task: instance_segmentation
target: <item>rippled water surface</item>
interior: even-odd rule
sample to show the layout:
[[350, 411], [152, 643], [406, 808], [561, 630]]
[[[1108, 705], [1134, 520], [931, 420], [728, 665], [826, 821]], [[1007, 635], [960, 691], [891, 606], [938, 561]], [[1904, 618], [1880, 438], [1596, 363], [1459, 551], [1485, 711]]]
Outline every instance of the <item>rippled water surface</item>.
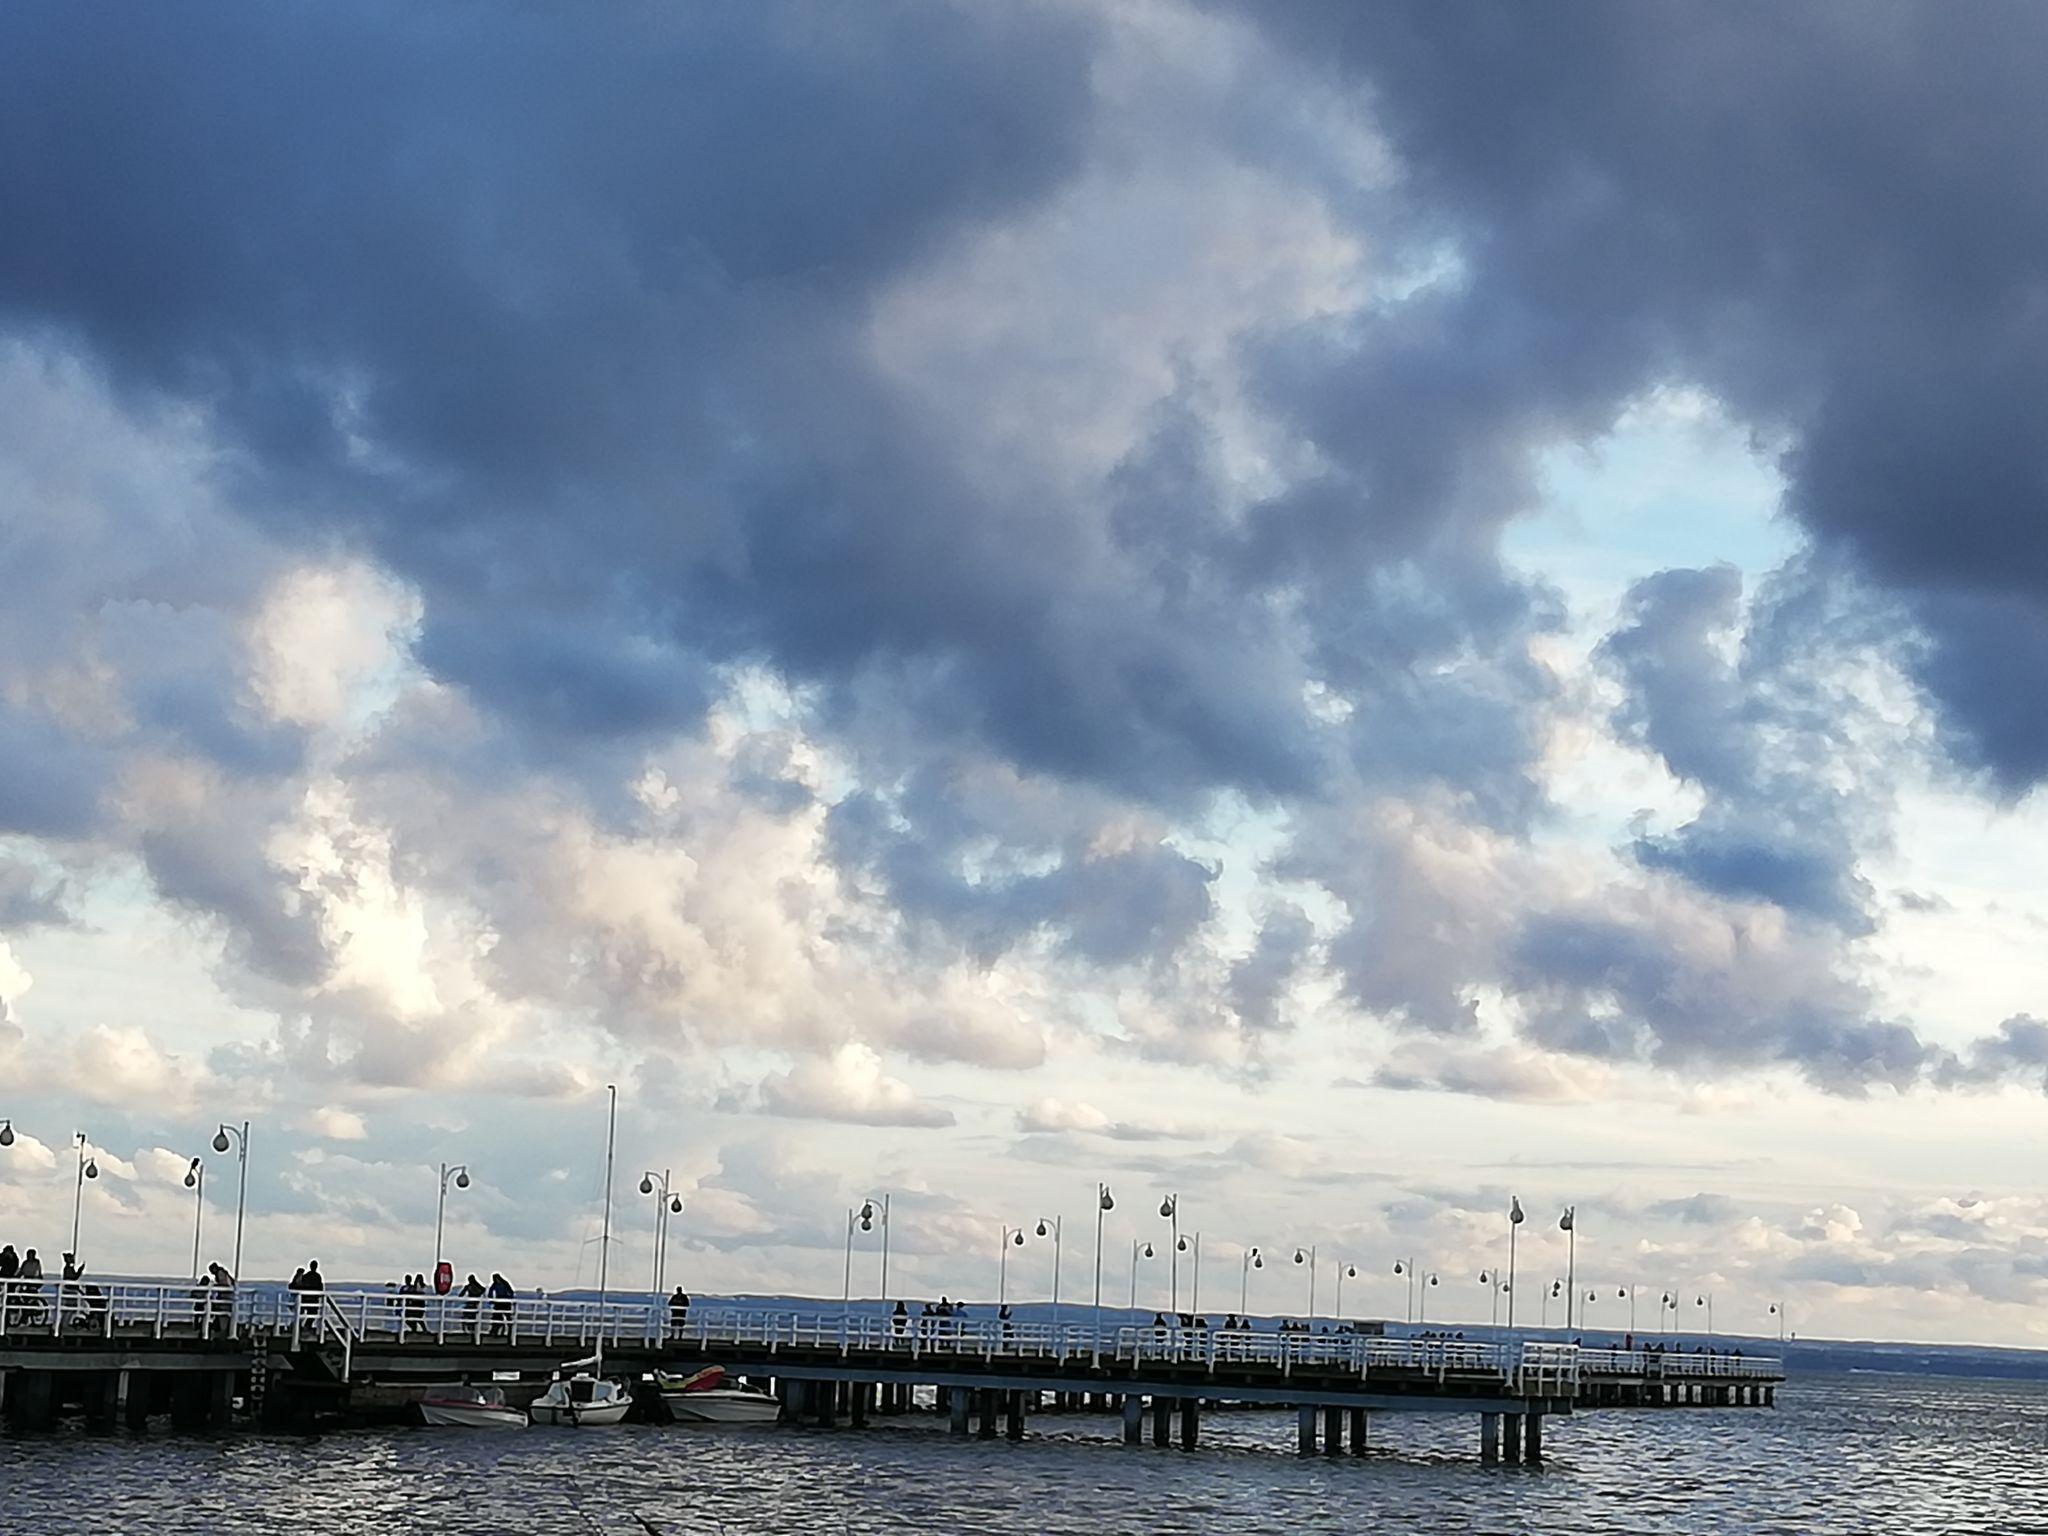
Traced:
[[1297, 1458], [1291, 1414], [1212, 1412], [1197, 1453], [1121, 1446], [1109, 1416], [1035, 1417], [1025, 1442], [951, 1440], [928, 1415], [864, 1431], [655, 1427], [520, 1432], [371, 1430], [300, 1439], [235, 1433], [212, 1437], [58, 1434], [0, 1441], [0, 1517], [9, 1531], [215, 1533], [636, 1532], [642, 1515], [664, 1533], [1032, 1532], [1328, 1532], [1646, 1533], [2048, 1532], [2048, 1386], [1861, 1375], [1794, 1381], [1770, 1409], [1591, 1413], [1548, 1423], [1542, 1469], [1478, 1466], [1473, 1417], [1376, 1416], [1367, 1459]]

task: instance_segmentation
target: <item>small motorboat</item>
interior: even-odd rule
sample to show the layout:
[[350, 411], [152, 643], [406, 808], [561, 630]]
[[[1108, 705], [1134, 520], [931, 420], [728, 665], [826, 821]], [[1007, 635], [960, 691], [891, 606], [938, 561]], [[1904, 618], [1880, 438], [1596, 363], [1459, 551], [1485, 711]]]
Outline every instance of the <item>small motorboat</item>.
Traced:
[[626, 1384], [585, 1373], [557, 1379], [528, 1407], [531, 1421], [538, 1425], [598, 1426], [618, 1424], [624, 1420], [632, 1406], [631, 1393]]
[[780, 1403], [763, 1391], [725, 1385], [725, 1369], [714, 1365], [687, 1376], [656, 1372], [656, 1381], [664, 1403], [675, 1421], [687, 1423], [743, 1424], [774, 1423], [780, 1415]]
[[507, 1405], [502, 1390], [494, 1386], [483, 1388], [464, 1386], [437, 1389], [419, 1400], [418, 1406], [426, 1424], [439, 1427], [495, 1428], [524, 1428], [528, 1422], [526, 1412]]

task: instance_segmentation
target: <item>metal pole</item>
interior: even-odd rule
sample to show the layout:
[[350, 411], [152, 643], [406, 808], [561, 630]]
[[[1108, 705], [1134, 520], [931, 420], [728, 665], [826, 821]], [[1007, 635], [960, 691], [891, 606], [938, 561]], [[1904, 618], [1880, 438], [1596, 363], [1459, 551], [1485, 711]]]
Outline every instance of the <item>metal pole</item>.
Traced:
[[1102, 1322], [1101, 1277], [1106, 1185], [1098, 1181], [1098, 1194], [1096, 1204], [1093, 1301], [1097, 1359], [1099, 1359], [1099, 1344]]
[[435, 1271], [437, 1276], [443, 1253], [443, 1231], [446, 1193], [448, 1177], [448, 1165], [443, 1161], [439, 1166], [439, 1192], [437, 1200], [437, 1211], [434, 1256]]
[[82, 1192], [85, 1175], [87, 1137], [85, 1132], [76, 1132], [75, 1136], [77, 1145], [77, 1170], [74, 1200], [74, 1217], [70, 1248], [70, 1252], [75, 1257], [78, 1251], [81, 1226]]
[[1512, 1330], [1514, 1326], [1516, 1294], [1516, 1242], [1518, 1225], [1511, 1220], [1510, 1243], [1510, 1262], [1508, 1286], [1508, 1327]]
[[1576, 1295], [1575, 1266], [1576, 1219], [1568, 1230], [1567, 1314], [1565, 1322], [1566, 1332], [1573, 1330], [1574, 1300]]
[[[599, 1297], [600, 1307], [605, 1302], [608, 1291], [608, 1265], [610, 1241], [610, 1222], [614, 1173], [617, 1087], [607, 1084], [609, 1098], [607, 1143], [600, 1256]], [[600, 1343], [603, 1315], [600, 1311]]]
[[244, 1219], [246, 1204], [248, 1145], [250, 1122], [245, 1120], [242, 1125], [239, 1143], [239, 1161], [238, 1194], [234, 1253], [235, 1263], [234, 1278], [238, 1283], [241, 1276]]
[[1198, 1230], [1193, 1239], [1193, 1270], [1190, 1309], [1192, 1313], [1199, 1314], [1199, 1291], [1201, 1268], [1201, 1234]]
[[1309, 1274], [1310, 1285], [1309, 1290], [1309, 1314], [1308, 1321], [1312, 1330], [1316, 1319], [1317, 1271], [1320, 1266], [1316, 1248], [1313, 1244], [1310, 1249]]
[[854, 1208], [849, 1208], [846, 1214], [845, 1247], [845, 1262], [842, 1301], [843, 1308], [850, 1307], [851, 1267], [855, 1213]]
[[191, 1278], [198, 1279], [202, 1237], [205, 1165], [199, 1161], [195, 1168], [195, 1218]]
[[1063, 1237], [1062, 1233], [1063, 1217], [1055, 1217], [1054, 1225], [1055, 1260], [1052, 1295], [1052, 1319], [1056, 1340], [1059, 1323], [1060, 1288], [1062, 1260]]
[[882, 1299], [886, 1305], [889, 1298], [888, 1275], [890, 1247], [890, 1229], [891, 1195], [885, 1191], [882, 1202], [882, 1230], [880, 1287]]

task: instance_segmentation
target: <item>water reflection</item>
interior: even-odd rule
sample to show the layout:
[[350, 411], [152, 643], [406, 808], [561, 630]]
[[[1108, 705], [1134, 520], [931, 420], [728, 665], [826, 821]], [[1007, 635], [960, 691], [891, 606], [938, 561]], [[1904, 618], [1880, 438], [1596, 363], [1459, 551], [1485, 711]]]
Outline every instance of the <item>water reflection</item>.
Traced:
[[1111, 1417], [1036, 1417], [1026, 1441], [952, 1441], [928, 1418], [871, 1430], [693, 1430], [647, 1427], [526, 1432], [362, 1431], [298, 1440], [262, 1436], [90, 1438], [76, 1432], [0, 1442], [0, 1502], [15, 1529], [77, 1532], [224, 1533], [550, 1533], [629, 1529], [636, 1513], [671, 1531], [1027, 1533], [1399, 1531], [1589, 1536], [1649, 1531], [1947, 1534], [2048, 1528], [2048, 1389], [2035, 1385], [1860, 1376], [1795, 1382], [1777, 1410], [1588, 1414], [1552, 1424], [1543, 1469], [1478, 1466], [1472, 1417], [1421, 1415], [1376, 1418], [1368, 1457], [1297, 1459], [1289, 1414], [1218, 1412], [1205, 1416], [1200, 1453], [1122, 1447]]

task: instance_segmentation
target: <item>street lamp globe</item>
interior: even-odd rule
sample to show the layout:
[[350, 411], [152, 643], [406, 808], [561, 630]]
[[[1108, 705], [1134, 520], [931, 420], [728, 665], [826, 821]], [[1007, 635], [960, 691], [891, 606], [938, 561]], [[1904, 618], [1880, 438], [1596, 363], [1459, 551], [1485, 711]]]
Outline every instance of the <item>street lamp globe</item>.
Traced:
[[1148, 1242], [1143, 1245], [1142, 1254], [1144, 1258], [1149, 1259], [1154, 1258], [1154, 1249], [1152, 1243]]
[[1105, 1184], [1100, 1187], [1099, 1208], [1103, 1213], [1115, 1209], [1115, 1203], [1109, 1186]]
[[99, 1176], [96, 1161], [89, 1158], [84, 1169], [84, 1176], [88, 1179], [95, 1179]]
[[225, 1128], [219, 1130], [211, 1144], [214, 1151], [221, 1153], [225, 1153], [230, 1150], [231, 1143]]
[[671, 1213], [680, 1213], [683, 1209], [683, 1203], [680, 1196], [671, 1196], [669, 1207]]
[[644, 1174], [639, 1184], [639, 1192], [645, 1195], [653, 1193], [655, 1186], [650, 1176]]
[[1035, 1229], [1035, 1235], [1041, 1238], [1047, 1237], [1051, 1231], [1044, 1219], [1040, 1219], [1037, 1223]]
[[457, 1173], [454, 1183], [458, 1189], [466, 1189], [470, 1187], [471, 1181], [469, 1175], [465, 1169]]
[[0, 1147], [11, 1146], [15, 1140], [15, 1133], [10, 1121], [0, 1121]]
[[1022, 1246], [1025, 1241], [1025, 1235], [1023, 1229], [1020, 1228], [1015, 1231], [1012, 1236], [1013, 1243], [1018, 1246]]

